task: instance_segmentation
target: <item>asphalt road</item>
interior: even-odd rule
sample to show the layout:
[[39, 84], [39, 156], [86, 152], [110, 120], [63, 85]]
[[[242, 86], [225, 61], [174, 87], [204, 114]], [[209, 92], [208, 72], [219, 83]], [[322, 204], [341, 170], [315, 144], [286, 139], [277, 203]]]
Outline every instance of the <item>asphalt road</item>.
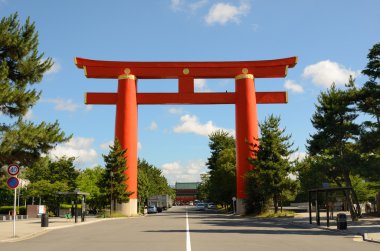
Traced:
[[212, 250], [236, 250], [240, 251], [249, 250], [321, 250], [342, 250], [346, 251], [355, 250], [380, 250], [380, 244], [365, 242], [354, 242], [352, 236], [343, 235], [330, 231], [315, 229], [304, 228], [290, 224], [285, 221], [274, 221], [263, 219], [242, 218], [220, 214], [210, 211], [196, 211], [194, 207], [175, 207], [164, 213], [143, 217], [105, 221], [96, 223], [51, 231], [31, 239], [12, 243], [0, 243], [0, 251], [24, 250], [33, 251], [91, 251], [104, 250], [108, 251], [119, 250], [137, 251], [148, 250], [154, 251], [169, 250], [185, 250], [189, 251]]

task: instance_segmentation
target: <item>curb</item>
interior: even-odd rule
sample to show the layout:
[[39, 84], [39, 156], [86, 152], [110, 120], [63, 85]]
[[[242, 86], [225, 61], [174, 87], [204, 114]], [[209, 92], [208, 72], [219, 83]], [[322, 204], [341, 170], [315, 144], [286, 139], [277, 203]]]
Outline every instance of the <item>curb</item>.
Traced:
[[139, 218], [137, 217], [120, 217], [118, 218], [100, 218], [97, 220], [92, 221], [82, 222], [79, 224], [74, 223], [69, 225], [56, 226], [40, 229], [40, 231], [25, 235], [25, 236], [13, 238], [8, 239], [0, 240], [0, 243], [9, 243], [21, 241], [33, 238], [44, 234], [54, 230], [67, 228], [81, 226], [90, 224], [97, 223], [105, 221], [116, 220], [132, 218]]

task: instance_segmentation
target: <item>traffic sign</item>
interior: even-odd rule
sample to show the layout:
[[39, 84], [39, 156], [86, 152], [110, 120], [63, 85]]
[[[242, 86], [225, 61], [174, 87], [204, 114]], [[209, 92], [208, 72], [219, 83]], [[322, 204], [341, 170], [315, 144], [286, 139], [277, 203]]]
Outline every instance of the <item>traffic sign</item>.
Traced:
[[12, 176], [16, 176], [19, 173], [20, 169], [18, 165], [14, 164], [10, 164], [8, 168], [8, 174]]
[[10, 177], [7, 181], [7, 184], [9, 188], [14, 189], [18, 187], [19, 183], [19, 182], [18, 178], [14, 177]]

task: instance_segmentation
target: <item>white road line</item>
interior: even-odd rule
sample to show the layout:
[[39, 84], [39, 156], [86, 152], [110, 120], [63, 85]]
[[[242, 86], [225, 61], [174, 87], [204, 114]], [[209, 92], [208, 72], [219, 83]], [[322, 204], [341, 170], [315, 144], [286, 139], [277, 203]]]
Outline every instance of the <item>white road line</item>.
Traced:
[[191, 246], [190, 235], [189, 226], [188, 213], [186, 209], [186, 251], [191, 251]]

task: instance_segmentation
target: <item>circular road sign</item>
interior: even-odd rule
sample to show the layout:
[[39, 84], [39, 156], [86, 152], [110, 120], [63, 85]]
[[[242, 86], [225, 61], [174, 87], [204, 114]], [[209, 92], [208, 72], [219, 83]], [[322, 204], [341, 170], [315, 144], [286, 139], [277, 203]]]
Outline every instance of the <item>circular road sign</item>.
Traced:
[[8, 171], [9, 175], [14, 176], [18, 174], [20, 170], [19, 166], [15, 164], [11, 164], [10, 166], [9, 164]]
[[19, 182], [18, 178], [14, 177], [10, 177], [7, 181], [7, 184], [9, 188], [14, 189], [18, 187], [19, 183]]

